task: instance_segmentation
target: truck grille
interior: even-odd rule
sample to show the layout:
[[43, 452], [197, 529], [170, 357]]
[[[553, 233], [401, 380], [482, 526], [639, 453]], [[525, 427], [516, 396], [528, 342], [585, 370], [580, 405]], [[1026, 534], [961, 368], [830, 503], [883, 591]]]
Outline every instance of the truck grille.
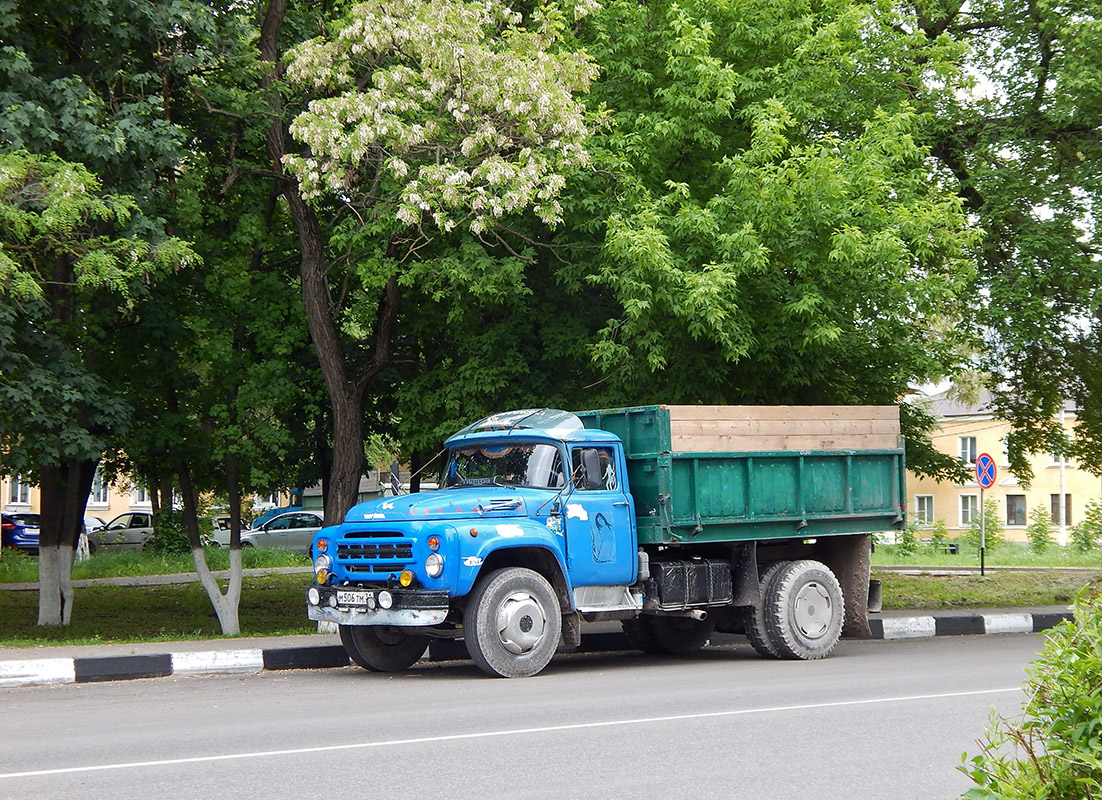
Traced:
[[412, 543], [343, 543], [338, 545], [337, 552], [338, 560], [343, 561], [380, 560], [392, 560], [408, 561], [412, 560]]

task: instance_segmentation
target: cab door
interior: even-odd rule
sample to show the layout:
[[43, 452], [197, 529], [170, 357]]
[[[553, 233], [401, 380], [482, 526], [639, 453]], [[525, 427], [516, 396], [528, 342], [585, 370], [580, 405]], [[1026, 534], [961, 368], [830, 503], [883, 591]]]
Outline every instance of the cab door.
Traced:
[[567, 559], [573, 586], [602, 585], [628, 585], [635, 581], [637, 560], [635, 549], [634, 510], [631, 496], [621, 488], [622, 466], [619, 462], [617, 448], [610, 446], [578, 446], [571, 447], [571, 479], [574, 483], [563, 509], [566, 538]]

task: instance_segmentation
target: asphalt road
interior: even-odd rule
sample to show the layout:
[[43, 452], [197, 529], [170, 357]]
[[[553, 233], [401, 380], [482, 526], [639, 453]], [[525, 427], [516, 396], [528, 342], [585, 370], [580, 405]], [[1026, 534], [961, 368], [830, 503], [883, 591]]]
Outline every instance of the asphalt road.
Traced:
[[924, 798], [956, 797], [971, 784], [955, 769], [964, 750], [974, 751], [993, 707], [1010, 716], [1020, 707], [1023, 669], [1042, 647], [1039, 635], [1005, 635], [843, 643], [832, 658], [815, 663], [762, 661], [745, 645], [710, 648], [692, 658], [664, 659], [624, 653], [559, 656], [540, 677], [522, 680], [488, 680], [469, 661], [427, 665], [396, 675], [371, 674], [358, 668], [165, 679], [0, 690], [0, 798], [156, 798], [550, 798]]

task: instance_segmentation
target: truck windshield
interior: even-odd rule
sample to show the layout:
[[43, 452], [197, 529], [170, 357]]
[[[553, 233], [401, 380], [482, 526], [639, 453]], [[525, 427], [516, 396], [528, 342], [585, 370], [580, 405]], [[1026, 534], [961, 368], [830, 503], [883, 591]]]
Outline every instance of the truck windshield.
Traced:
[[460, 487], [492, 485], [558, 489], [565, 485], [563, 462], [559, 449], [551, 444], [522, 443], [510, 444], [484, 444], [455, 448], [450, 451], [445, 487]]

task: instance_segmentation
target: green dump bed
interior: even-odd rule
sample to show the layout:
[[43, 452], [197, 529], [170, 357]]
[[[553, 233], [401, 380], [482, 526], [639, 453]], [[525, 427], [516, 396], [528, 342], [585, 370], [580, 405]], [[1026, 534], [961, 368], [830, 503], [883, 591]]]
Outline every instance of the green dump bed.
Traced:
[[641, 543], [725, 542], [758, 539], [807, 538], [856, 533], [876, 533], [902, 527], [904, 506], [904, 456], [896, 406], [651, 406], [576, 413], [587, 428], [598, 428], [617, 434], [624, 444]]

